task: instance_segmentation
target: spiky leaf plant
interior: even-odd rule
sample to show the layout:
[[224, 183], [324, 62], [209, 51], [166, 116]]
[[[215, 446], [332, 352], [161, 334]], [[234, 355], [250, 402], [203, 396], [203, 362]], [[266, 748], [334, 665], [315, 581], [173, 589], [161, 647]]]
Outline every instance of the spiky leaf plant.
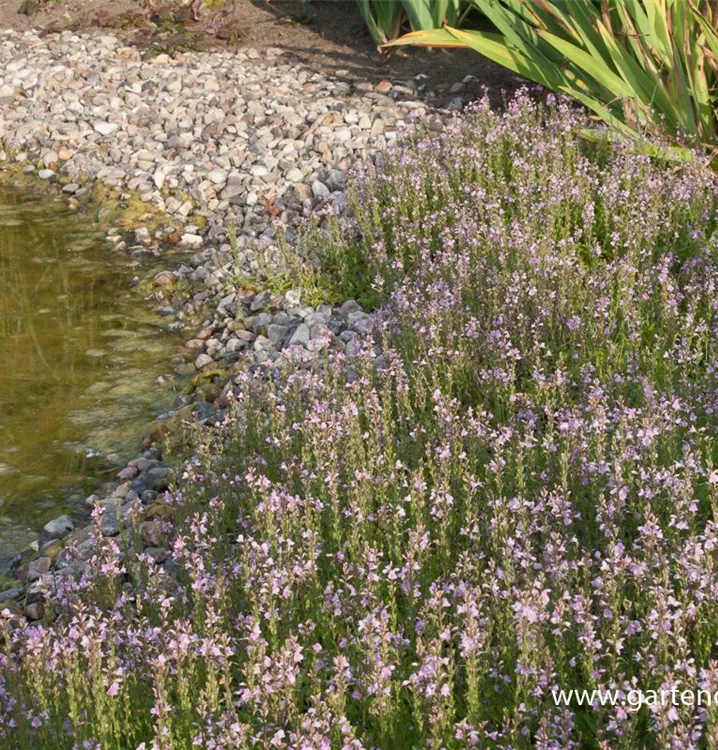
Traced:
[[631, 136], [667, 137], [671, 145], [661, 152], [680, 158], [691, 158], [693, 147], [700, 147], [717, 164], [718, 74], [718, 2], [713, 0], [494, 0], [472, 0], [498, 29], [494, 32], [463, 30], [453, 27], [413, 32], [391, 42], [386, 46], [411, 45], [470, 48], [517, 73], [552, 89], [570, 94], [618, 132]]
[[402, 28], [406, 22], [413, 31], [423, 31], [440, 28], [446, 23], [450, 26], [460, 26], [467, 9], [471, 9], [471, 3], [466, 0], [357, 0], [358, 6], [372, 37], [377, 44], [383, 45], [400, 36]]

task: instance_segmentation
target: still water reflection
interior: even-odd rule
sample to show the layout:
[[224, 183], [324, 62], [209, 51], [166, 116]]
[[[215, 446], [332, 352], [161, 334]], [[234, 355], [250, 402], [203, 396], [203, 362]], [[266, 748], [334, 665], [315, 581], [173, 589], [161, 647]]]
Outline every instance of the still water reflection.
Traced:
[[115, 452], [128, 457], [136, 450], [150, 419], [168, 408], [175, 395], [170, 388], [154, 385], [157, 377], [166, 367], [179, 342], [163, 328], [167, 323], [153, 314], [139, 292], [130, 288], [131, 277], [150, 270], [108, 250], [96, 228], [46, 197], [12, 193], [0, 186], [0, 558], [6, 557], [27, 541], [46, 520], [68, 510], [101, 481], [112, 478], [103, 456]]

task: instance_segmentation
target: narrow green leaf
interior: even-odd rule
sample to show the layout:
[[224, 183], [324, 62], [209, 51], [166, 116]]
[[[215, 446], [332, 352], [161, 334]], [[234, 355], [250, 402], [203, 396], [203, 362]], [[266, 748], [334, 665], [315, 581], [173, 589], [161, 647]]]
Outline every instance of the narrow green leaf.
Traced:
[[401, 46], [410, 46], [459, 48], [466, 48], [470, 45], [460, 42], [445, 29], [434, 29], [424, 31], [410, 32], [396, 39], [389, 41], [382, 45], [382, 49]]
[[545, 32], [538, 32], [542, 37], [551, 44], [570, 61], [579, 68], [587, 73], [598, 83], [610, 92], [614, 97], [629, 96], [635, 95], [630, 87], [618, 76], [605, 67], [600, 60], [597, 60], [576, 45], [552, 34]]
[[556, 89], [561, 86], [569, 83], [561, 68], [552, 64], [537, 51], [533, 57], [523, 54], [518, 50], [509, 48], [503, 41], [502, 36], [488, 32], [472, 31], [463, 31], [456, 29], [447, 29], [456, 40], [461, 42], [483, 55], [525, 77], [551, 89]]
[[446, 7], [446, 0], [436, 0], [435, 4], [428, 0], [402, 0], [403, 6], [413, 30], [430, 30], [442, 24], [443, 20], [437, 24], [434, 18], [434, 12], [431, 5], [435, 5], [439, 13]]
[[503, 35], [505, 44], [516, 49], [525, 56], [530, 57], [538, 62], [540, 55], [546, 59], [540, 62], [545, 65], [560, 63], [560, 55], [540, 38], [536, 32], [537, 28], [535, 24], [528, 22], [516, 11], [518, 6], [524, 5], [512, 0], [507, 0], [508, 8], [496, 0], [483, 0], [481, 7], [482, 11]]

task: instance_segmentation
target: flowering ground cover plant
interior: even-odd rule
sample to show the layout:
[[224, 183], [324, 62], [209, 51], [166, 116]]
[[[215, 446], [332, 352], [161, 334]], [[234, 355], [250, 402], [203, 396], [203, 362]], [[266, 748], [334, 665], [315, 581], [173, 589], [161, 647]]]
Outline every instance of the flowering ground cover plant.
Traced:
[[[349, 217], [337, 217], [322, 243], [333, 280], [354, 294], [372, 292], [380, 305], [374, 333], [315, 370], [292, 369], [239, 376], [236, 415], [197, 442], [170, 499], [184, 519], [168, 571], [129, 551], [119, 564], [107, 539], [97, 547], [102, 574], [73, 580], [59, 593], [60, 618], [48, 629], [28, 628], [9, 637], [0, 675], [0, 731], [3, 747], [38, 748], [698, 748], [718, 746], [717, 706], [559, 706], [551, 689], [718, 689], [718, 509], [716, 348], [718, 320], [715, 176], [697, 162], [672, 169], [613, 145], [582, 142], [583, 117], [558, 101], [542, 107], [521, 96], [500, 116], [483, 103], [463, 123], [439, 136], [419, 136], [357, 180]], [[137, 591], [122, 586], [126, 567], [142, 585]]]

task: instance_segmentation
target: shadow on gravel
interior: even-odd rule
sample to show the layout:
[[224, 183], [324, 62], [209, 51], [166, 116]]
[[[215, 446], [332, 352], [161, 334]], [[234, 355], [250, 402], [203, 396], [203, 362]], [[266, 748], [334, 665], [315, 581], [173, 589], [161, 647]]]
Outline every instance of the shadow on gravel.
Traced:
[[500, 104], [503, 98], [502, 91], [509, 97], [524, 81], [514, 74], [468, 50], [431, 50], [408, 48], [387, 56], [380, 55], [365, 25], [355, 0], [237, 0], [237, 7], [252, 4], [257, 13], [266, 16], [263, 20], [248, 26], [248, 41], [255, 45], [272, 44], [282, 47], [312, 69], [352, 82], [360, 80], [376, 83], [384, 79], [406, 82], [419, 80], [426, 88], [436, 90], [448, 102], [453, 96], [446, 96], [453, 85], [471, 76], [460, 93], [464, 103], [482, 95], [484, 87], [488, 88], [495, 103]]

